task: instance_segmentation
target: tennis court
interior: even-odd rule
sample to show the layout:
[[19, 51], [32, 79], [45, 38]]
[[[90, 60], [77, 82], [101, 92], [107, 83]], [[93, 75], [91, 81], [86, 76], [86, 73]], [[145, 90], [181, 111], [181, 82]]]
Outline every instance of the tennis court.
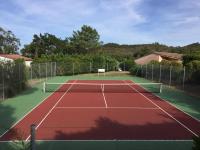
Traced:
[[198, 120], [176, 108], [164, 100], [154, 95], [155, 92], [160, 92], [161, 88], [161, 84], [141, 84], [135, 83], [129, 80], [71, 80], [63, 84], [50, 83], [45, 85], [44, 90], [53, 93], [45, 99], [20, 120], [10, 129], [3, 134], [0, 139], [2, 141], [10, 141], [15, 139], [26, 140], [30, 140], [30, 124], [36, 124], [36, 140], [49, 141], [76, 140], [191, 140], [193, 136], [200, 136], [200, 124]]

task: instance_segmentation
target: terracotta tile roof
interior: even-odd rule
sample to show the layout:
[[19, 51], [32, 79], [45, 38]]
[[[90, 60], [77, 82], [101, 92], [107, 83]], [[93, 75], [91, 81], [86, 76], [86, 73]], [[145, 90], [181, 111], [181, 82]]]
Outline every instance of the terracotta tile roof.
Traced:
[[150, 55], [145, 56], [137, 59], [135, 60], [136, 64], [141, 64], [142, 65], [147, 64], [153, 60], [158, 61], [159, 61], [159, 55], [154, 54], [150, 54]]
[[18, 59], [24, 59], [26, 61], [32, 61], [32, 59], [27, 57], [22, 56], [17, 54], [0, 54], [0, 57], [3, 57], [15, 60]]
[[173, 60], [177, 61], [181, 61], [182, 59], [183, 54], [174, 53], [162, 52], [154, 52], [154, 53], [143, 57], [139, 58], [134, 61], [138, 64], [144, 65], [142, 64], [147, 64], [153, 60], [160, 62], [162, 59]]
[[162, 52], [154, 52], [154, 54], [160, 55], [162, 57], [173, 59], [177, 60], [181, 60], [183, 55], [183, 54], [176, 53]]

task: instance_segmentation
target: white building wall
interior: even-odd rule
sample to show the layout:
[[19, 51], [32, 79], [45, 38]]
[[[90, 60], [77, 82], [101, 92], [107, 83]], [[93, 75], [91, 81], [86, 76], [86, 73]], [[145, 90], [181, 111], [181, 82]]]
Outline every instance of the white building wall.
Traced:
[[30, 67], [32, 62], [33, 61], [25, 61], [25, 65], [28, 67]]
[[0, 61], [2, 62], [6, 62], [10, 61], [13, 62], [13, 59], [11, 59], [0, 56]]
[[[13, 62], [15, 60], [12, 59], [0, 56], [0, 62], [9, 62], [7, 61]], [[25, 65], [28, 67], [30, 67], [32, 62], [33, 61], [25, 61]]]

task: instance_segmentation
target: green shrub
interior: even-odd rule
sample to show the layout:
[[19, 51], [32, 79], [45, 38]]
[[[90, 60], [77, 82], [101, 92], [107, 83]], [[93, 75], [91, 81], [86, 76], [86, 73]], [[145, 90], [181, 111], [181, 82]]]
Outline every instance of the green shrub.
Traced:
[[192, 61], [196, 60], [200, 60], [200, 55], [184, 55], [183, 58], [183, 64], [184, 66], [191, 62]]
[[4, 91], [5, 98], [6, 97], [10, 97], [15, 95], [19, 93], [25, 89], [26, 88], [27, 80], [26, 71], [26, 67], [24, 61], [25, 60], [19, 59], [12, 62], [5, 62], [0, 64], [0, 72], [1, 76], [0, 85], [3, 85]]
[[124, 71], [130, 71], [131, 68], [136, 66], [136, 64], [134, 60], [132, 59], [127, 59], [129, 60], [125, 60], [119, 64], [119, 67]]
[[190, 63], [186, 64], [186, 71], [187, 69], [190, 74], [190, 78], [189, 79], [188, 78], [189, 82], [196, 83], [200, 83], [199, 76], [200, 78], [200, 61], [196, 60], [192, 61]]
[[141, 71], [140, 66], [136, 65], [132, 66], [129, 70], [130, 74], [133, 75], [141, 76]]
[[198, 137], [194, 137], [193, 140], [193, 145], [192, 150], [200, 150], [200, 138]]
[[57, 62], [57, 75], [68, 75], [85, 73], [96, 72], [100, 68], [105, 68], [107, 72], [108, 71], [115, 70], [116, 67], [117, 69], [118, 62], [116, 59], [109, 55], [105, 55], [104, 53], [95, 53], [97, 54], [78, 55], [42, 55], [41, 57], [34, 60], [34, 63]]

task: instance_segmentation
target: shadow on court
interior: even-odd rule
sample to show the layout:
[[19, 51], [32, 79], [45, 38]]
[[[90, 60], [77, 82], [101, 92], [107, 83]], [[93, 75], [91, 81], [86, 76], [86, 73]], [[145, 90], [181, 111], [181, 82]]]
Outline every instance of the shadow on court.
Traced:
[[[175, 131], [170, 131], [169, 128], [174, 127], [174, 123], [166, 122], [158, 124], [149, 124], [149, 123], [142, 125], [130, 125], [122, 124], [116, 121], [113, 121], [108, 118], [103, 117], [96, 120], [96, 127], [91, 128], [85, 131], [86, 132], [66, 133], [58, 130], [54, 139], [83, 140], [89, 140], [87, 141], [59, 141], [39, 142], [37, 145], [37, 150], [49, 149], [53, 150], [54, 149], [59, 149], [82, 150], [93, 150], [91, 149], [100, 150], [139, 150], [147, 150], [145, 149], [154, 150], [169, 150], [169, 149], [173, 150], [177, 149], [186, 150], [190, 150], [192, 145], [192, 141], [120, 141], [116, 139], [128, 140], [133, 139], [144, 139], [144, 135], [148, 138], [146, 139], [152, 138], [156, 135], [158, 139], [163, 139], [163, 134], [173, 137]], [[154, 130], [161, 127], [163, 128], [162, 133]], [[111, 140], [109, 141], [91, 141], [93, 140]], [[179, 135], [182, 136], [184, 135]]]

